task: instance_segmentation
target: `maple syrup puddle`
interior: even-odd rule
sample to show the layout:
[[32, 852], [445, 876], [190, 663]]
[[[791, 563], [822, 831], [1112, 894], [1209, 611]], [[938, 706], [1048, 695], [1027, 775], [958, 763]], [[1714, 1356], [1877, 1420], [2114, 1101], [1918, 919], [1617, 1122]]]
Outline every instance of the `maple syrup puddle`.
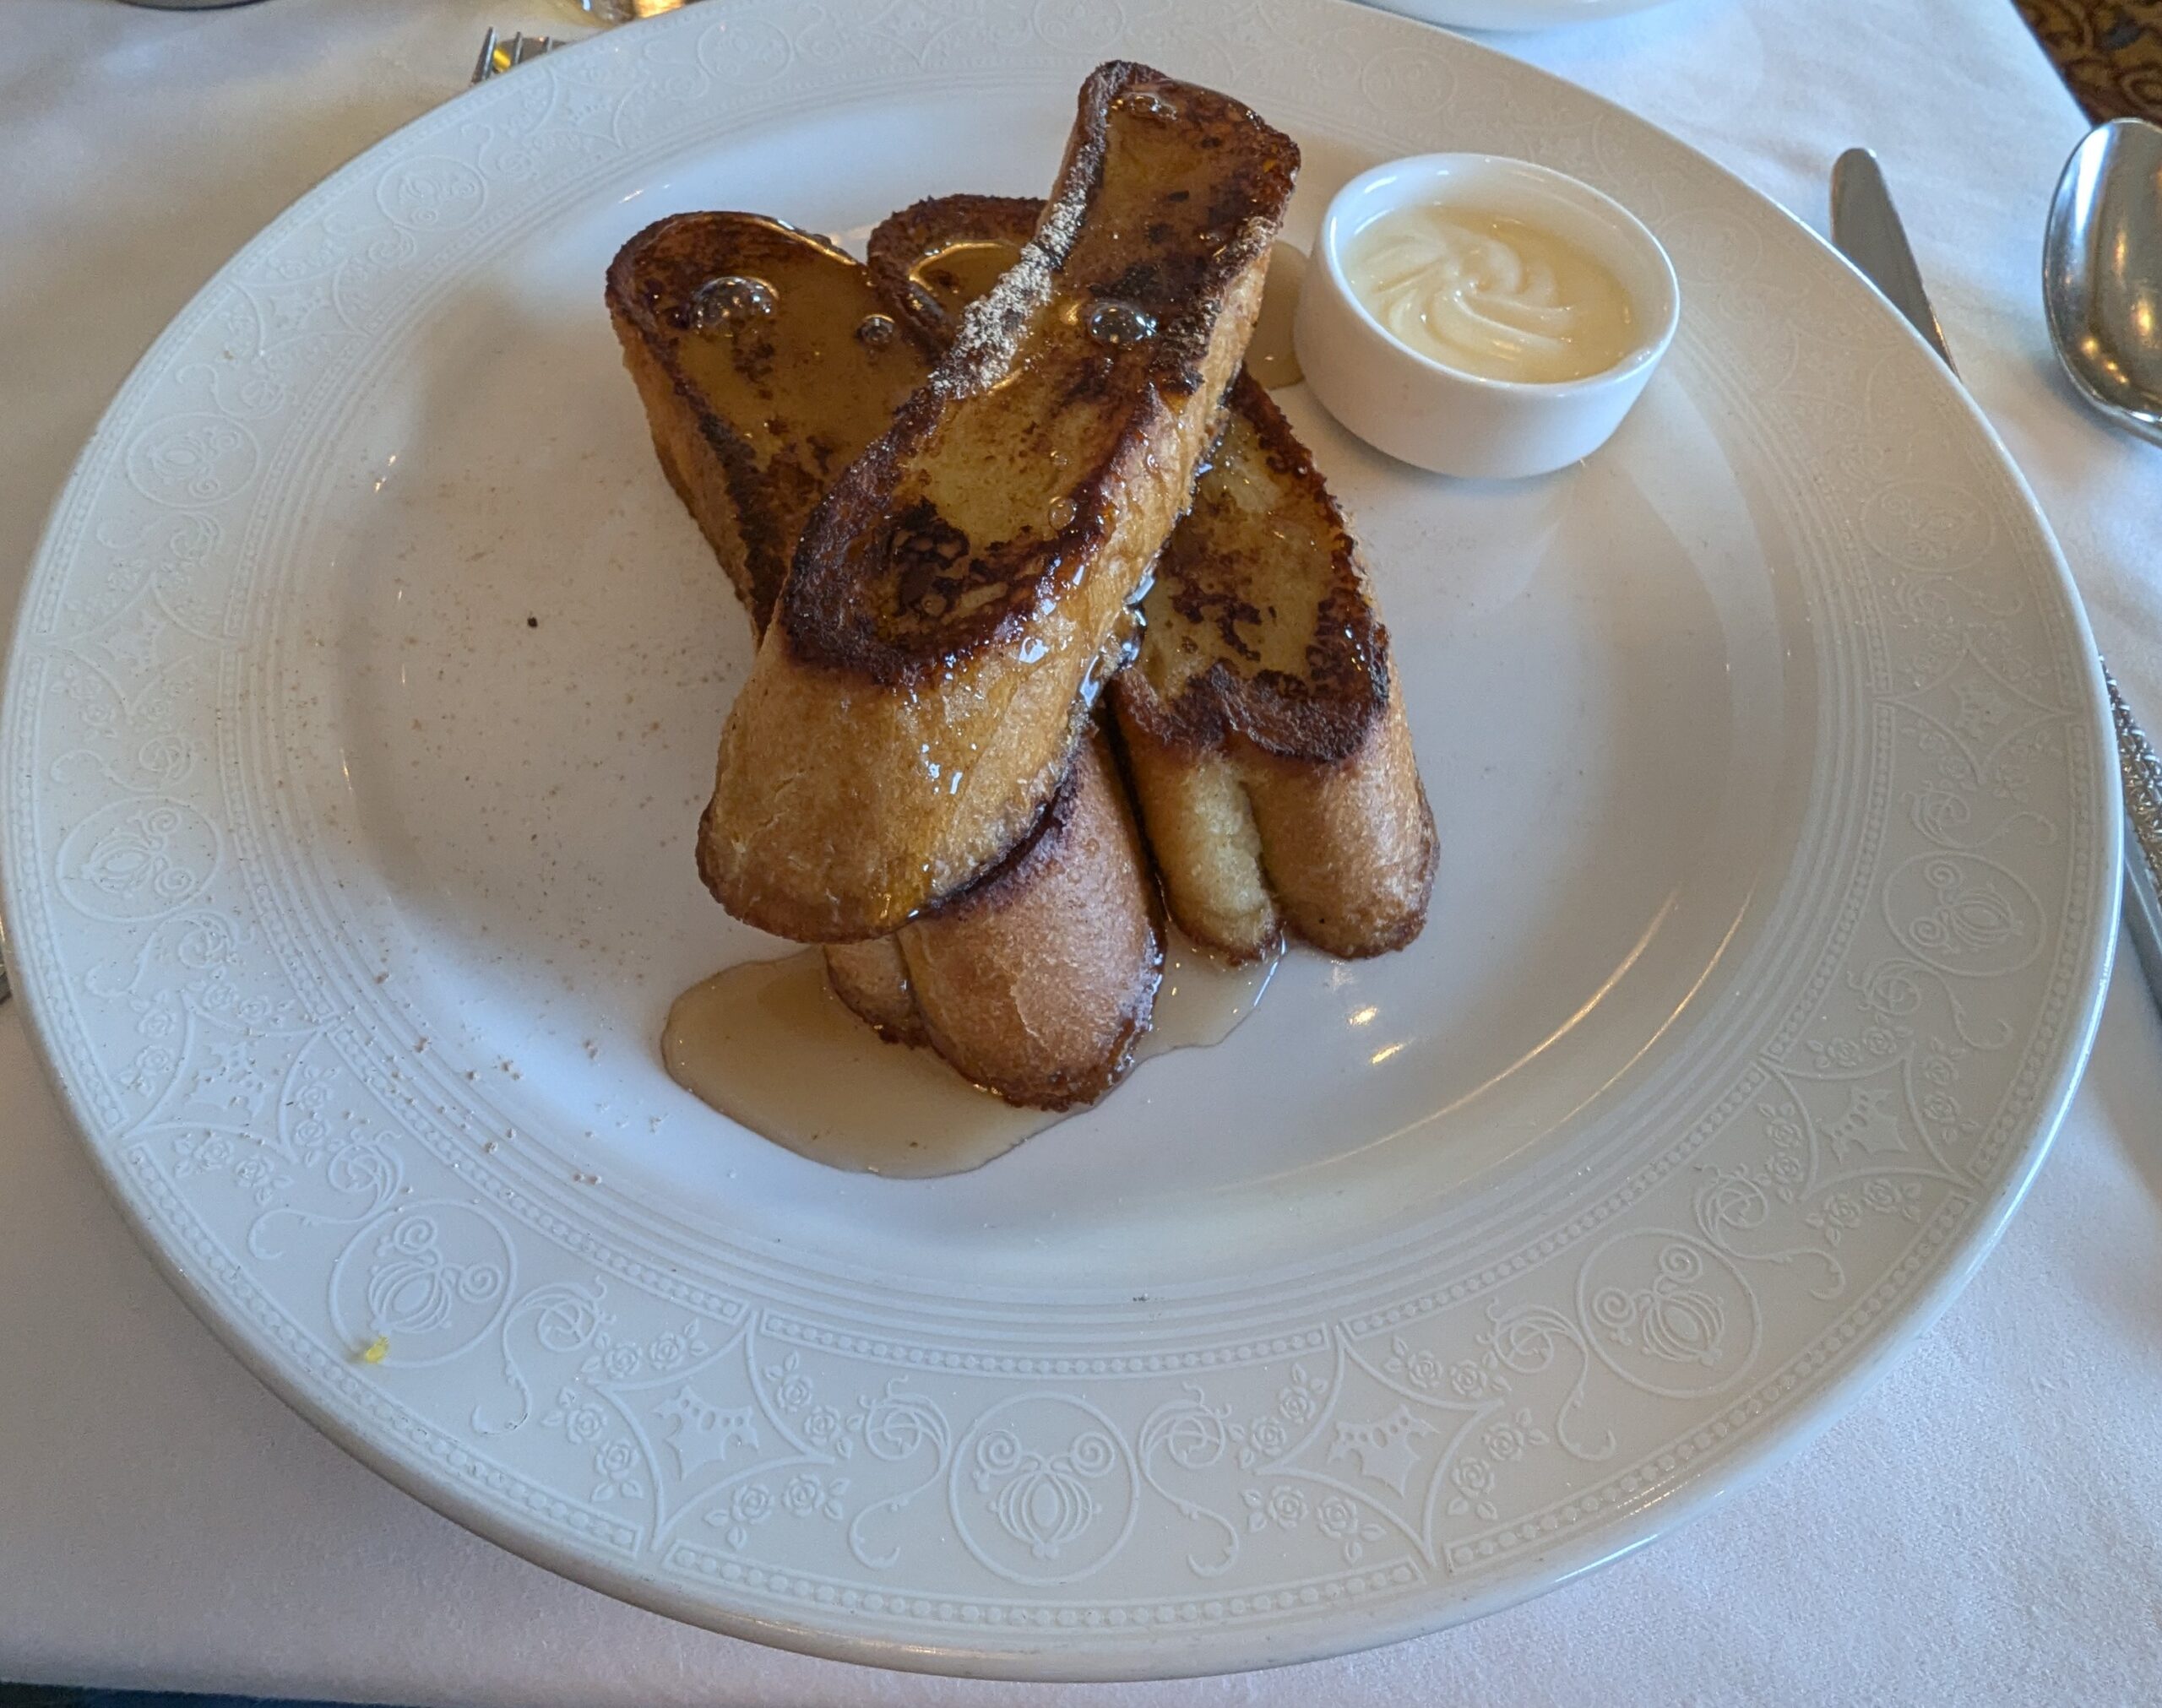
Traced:
[[[1075, 1113], [1015, 1108], [965, 1080], [930, 1049], [886, 1043], [844, 1006], [828, 984], [823, 952], [814, 947], [780, 960], [737, 964], [692, 987], [671, 1006], [661, 1040], [663, 1060], [676, 1082], [714, 1109], [778, 1145], [829, 1167], [897, 1179], [931, 1178], [973, 1170]], [[1224, 967], [1171, 933], [1155, 1006], [1155, 1024], [1135, 1047], [1136, 1060], [1223, 1041], [1259, 1003], [1278, 963], [1274, 956], [1241, 968]]]
[[1019, 246], [1004, 238], [959, 240], [919, 258], [909, 270], [908, 279], [915, 290], [926, 295], [942, 313], [956, 321], [971, 301], [989, 292], [1001, 277], [1018, 262], [1021, 252]]

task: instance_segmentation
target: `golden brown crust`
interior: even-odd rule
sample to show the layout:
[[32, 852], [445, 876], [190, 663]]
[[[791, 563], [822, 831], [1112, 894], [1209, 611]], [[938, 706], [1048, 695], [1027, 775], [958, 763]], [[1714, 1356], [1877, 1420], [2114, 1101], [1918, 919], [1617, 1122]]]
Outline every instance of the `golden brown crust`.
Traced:
[[1436, 857], [1434, 827], [1390, 670], [1387, 635], [1373, 607], [1355, 543], [1333, 496], [1268, 393], [1244, 373], [1230, 392], [1230, 420], [1211, 469], [1198, 483], [1192, 509], [1165, 550], [1143, 610], [1148, 626], [1139, 663], [1115, 682], [1112, 700], [1169, 903], [1187, 935], [1236, 960], [1266, 952], [1285, 927], [1334, 955], [1364, 957], [1401, 947], [1423, 927]]
[[1437, 839], [1400, 702], [1392, 696], [1372, 720], [1360, 749], [1344, 759], [1319, 762], [1270, 754], [1234, 733], [1219, 749], [1154, 740], [1119, 702], [1120, 726], [1128, 766], [1170, 911], [1189, 937], [1233, 961], [1247, 961], [1273, 949], [1285, 930], [1333, 955], [1359, 958], [1400, 948], [1415, 938], [1425, 922], [1437, 859]]
[[1143, 724], [1154, 742], [1203, 751], [1220, 750], [1236, 735], [1265, 753], [1324, 765], [1349, 759], [1364, 747], [1369, 729], [1390, 699], [1387, 638], [1371, 600], [1357, 545], [1333, 495], [1268, 391], [1242, 371], [1227, 396], [1230, 420], [1196, 488], [1188, 516], [1164, 548], [1144, 609], [1149, 626], [1138, 679], [1118, 685], [1122, 718]]
[[725, 731], [702, 865], [718, 898], [745, 921], [801, 941], [847, 941], [880, 934], [970, 882], [1024, 835], [1063, 776], [1091, 682], [1104, 674], [1117, 621], [1187, 501], [1195, 469], [1258, 307], [1261, 277], [1297, 162], [1296, 146], [1234, 101], [1133, 65], [1110, 64], [1087, 80], [1060, 182], [1020, 262], [964, 316], [957, 341], [888, 429], [843, 475], [809, 520], [752, 676]]
[[1393, 696], [1371, 724], [1361, 748], [1349, 758], [1324, 766], [1256, 752], [1239, 756], [1240, 767], [1260, 833], [1263, 867], [1291, 932], [1331, 954], [1355, 958], [1399, 949], [1416, 937], [1425, 922], [1437, 859], [1437, 843], [1429, 804], [1417, 773], [1402, 702]]
[[[820, 339], [834, 324], [849, 329], [883, 308], [859, 263], [826, 241], [759, 214], [696, 212], [663, 219], [628, 240], [609, 266], [605, 298], [629, 370], [638, 387], [665, 472], [707, 536], [762, 636], [805, 521], [839, 469], [890, 421], [893, 410], [923, 377], [920, 355], [898, 339], [889, 350], [866, 344], [851, 353], [848, 387], [831, 389], [811, 383], [822, 352], [789, 333], [801, 324], [799, 296], [816, 299]], [[737, 332], [700, 296], [718, 281], [744, 280], [782, 294], [794, 317], [752, 316]]]
[[[1229, 420], [1183, 519], [1165, 546], [1142, 607], [1146, 624], [1139, 664], [1117, 676], [1110, 691], [1143, 821], [1171, 914], [1191, 938], [1236, 961], [1272, 950], [1286, 928], [1334, 954], [1367, 956], [1403, 946], [1422, 927], [1435, 860], [1434, 829], [1389, 668], [1388, 649], [1350, 527], [1310, 457], [1266, 391], [1242, 371], [1227, 394]], [[926, 260], [1013, 243], [1035, 212], [1020, 198], [955, 196], [923, 200], [881, 224], [870, 241], [872, 276], [894, 314], [931, 349], [952, 334], [957, 293]]]
[[1261, 834], [1241, 771], [1227, 753], [1185, 749], [1170, 756], [1146, 742], [1137, 745], [1121, 729], [1122, 747], [1155, 870], [1170, 914], [1191, 940], [1232, 962], [1250, 961], [1279, 948], [1283, 937], [1282, 914], [1263, 869]]
[[1131, 1070], [1133, 1046], [1148, 1030], [1162, 965], [1161, 928], [1143, 848], [1105, 736], [1098, 729], [1083, 744], [1067, 781], [1038, 830], [983, 881], [885, 938], [824, 949], [829, 982], [843, 1002], [890, 1042], [930, 1046], [966, 1076], [1012, 1103], [1062, 1109], [1095, 1100]]
[[1095, 732], [1081, 745], [1068, 784], [1055, 801], [1045, 829], [986, 881], [905, 924], [895, 937], [922, 1027], [936, 1048], [961, 1071], [1012, 1102], [1057, 1109], [1095, 1101], [1129, 1071], [1133, 1046], [1149, 1028], [1162, 962], [1143, 843], [1104, 736]]
[[[756, 623], [762, 578], [753, 563], [785, 563], [797, 530], [828, 476], [881, 428], [887, 395], [919, 382], [928, 365], [911, 345], [893, 353], [850, 337], [851, 324], [879, 306], [859, 264], [824, 241], [753, 215], [680, 215], [633, 238], [611, 268], [607, 302], [667, 476], [704, 530]], [[969, 1076], [1008, 1100], [1057, 1108], [1093, 1099], [1123, 1076], [1152, 1007], [1161, 960], [1155, 898], [1122, 788], [1095, 739], [1034, 833], [1000, 866], [942, 913], [906, 928], [933, 1027], [898, 937], [826, 946], [827, 975], [842, 1000], [890, 1041], [932, 1047]], [[694, 295], [713, 277], [757, 276], [779, 292], [774, 312], [754, 347], [714, 339], [687, 323]], [[698, 382], [703, 371], [727, 388], [725, 404]]]
[[890, 935], [856, 944], [824, 946], [823, 957], [829, 984], [842, 1002], [889, 1043], [928, 1047], [932, 1044], [918, 1006], [897, 937]]

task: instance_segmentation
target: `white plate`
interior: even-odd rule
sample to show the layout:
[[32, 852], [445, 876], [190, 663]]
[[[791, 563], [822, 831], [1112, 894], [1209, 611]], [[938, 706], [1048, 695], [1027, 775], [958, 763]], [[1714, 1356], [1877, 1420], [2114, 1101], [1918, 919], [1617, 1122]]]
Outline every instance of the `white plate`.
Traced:
[[1626, 14], [1665, 3], [1666, 0], [1361, 0], [1366, 3], [1435, 24], [1459, 29], [1495, 31], [1518, 31], [1544, 29]]
[[[2090, 642], [2052, 543], [1980, 417], [1901, 323], [1806, 231], [1700, 158], [1627, 115], [1495, 54], [1369, 10], [1301, 3], [763, 0], [617, 31], [496, 81], [403, 131], [305, 198], [227, 266], [145, 357], [83, 455], [30, 576], [0, 731], [6, 923], [35, 1033], [118, 1200], [188, 1299], [263, 1377], [345, 1445], [424, 1499], [521, 1553], [648, 1606], [764, 1640], [893, 1665], [1016, 1675], [1165, 1674], [1291, 1660], [1430, 1629], [1550, 1586], [1651, 1536], [1806, 1434], [1947, 1300], [1997, 1232], [2042, 1154], [2091, 1035], [2110, 936], [2116, 818]], [[728, 1126], [662, 1076], [655, 1039], [675, 991], [724, 962], [774, 952], [707, 901], [690, 860], [717, 728], [749, 655], [742, 619], [657, 469], [600, 306], [601, 268], [623, 237], [671, 209], [742, 206], [846, 233], [928, 192], [1037, 190], [1049, 179], [1082, 71], [1122, 52], [1239, 91], [1302, 140], [1301, 241], [1335, 185], [1392, 151], [1521, 153], [1594, 181], [1654, 225], [1682, 274], [1684, 328], [1637, 414], [1589, 466], [1531, 485], [1453, 486], [1382, 462], [1283, 395], [1363, 527], [1445, 849], [1429, 927], [1409, 952], [1355, 966], [1300, 954], [1226, 1046], [1150, 1061], [1110, 1101], [973, 1176], [905, 1185], [826, 1171]]]

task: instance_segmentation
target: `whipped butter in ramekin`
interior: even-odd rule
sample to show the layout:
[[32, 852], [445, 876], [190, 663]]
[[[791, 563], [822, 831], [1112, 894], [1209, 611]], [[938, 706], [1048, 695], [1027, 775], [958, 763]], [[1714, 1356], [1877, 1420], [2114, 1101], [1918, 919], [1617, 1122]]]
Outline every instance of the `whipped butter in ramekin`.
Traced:
[[1652, 234], [1620, 204], [1571, 177], [1526, 162], [1477, 155], [1431, 155], [1389, 162], [1353, 179], [1329, 204], [1301, 297], [1296, 330], [1299, 362], [1320, 401], [1349, 429], [1389, 454], [1436, 473], [1508, 478], [1550, 472], [1581, 458], [1605, 442], [1641, 393], [1678, 325], [1679, 290], [1670, 261]]

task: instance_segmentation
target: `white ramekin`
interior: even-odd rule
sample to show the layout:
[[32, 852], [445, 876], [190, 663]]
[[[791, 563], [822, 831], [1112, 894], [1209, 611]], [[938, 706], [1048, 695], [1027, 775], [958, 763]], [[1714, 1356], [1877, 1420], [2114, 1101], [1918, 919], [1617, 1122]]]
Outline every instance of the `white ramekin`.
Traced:
[[[1388, 454], [1428, 470], [1459, 476], [1510, 478], [1548, 473], [1583, 458], [1605, 442], [1637, 399], [1671, 340], [1679, 320], [1680, 290], [1669, 257], [1643, 224], [1611, 198], [1567, 175], [1521, 160], [1475, 154], [1439, 154], [1398, 159], [1363, 173], [1339, 191], [1324, 215], [1295, 318], [1295, 344], [1306, 380], [1324, 406], [1349, 430]], [[1343, 252], [1363, 229], [1384, 214], [1410, 204], [1463, 205], [1538, 225], [1581, 247], [1611, 271], [1632, 304], [1638, 339], [1615, 366], [1579, 380], [1549, 383], [1492, 379], [1459, 370], [1410, 349], [1387, 331], [1352, 293], [1342, 268]]]

